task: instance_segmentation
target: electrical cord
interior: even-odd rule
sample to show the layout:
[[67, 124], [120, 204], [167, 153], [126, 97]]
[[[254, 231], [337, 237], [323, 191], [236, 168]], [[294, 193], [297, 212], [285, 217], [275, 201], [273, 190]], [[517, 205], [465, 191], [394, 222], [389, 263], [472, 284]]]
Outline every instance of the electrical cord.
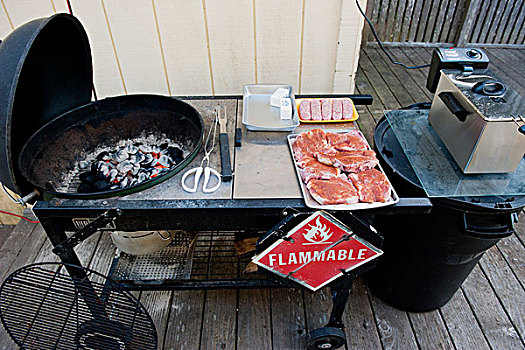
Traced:
[[430, 64], [423, 65], [417, 66], [408, 66], [400, 62], [395, 61], [391, 55], [387, 52], [377, 34], [373, 25], [362, 9], [360, 5], [358, 0], [356, 0], [356, 3], [359, 10], [362, 15], [368, 24], [376, 41], [381, 49], [389, 59], [390, 60], [392, 64], [399, 65], [406, 69], [418, 69], [425, 68], [430, 66]]
[[37, 224], [41, 222], [39, 221], [32, 220], [20, 215], [13, 213], [1, 210], [0, 209], [0, 213], [1, 213], [17, 217], [24, 220], [29, 222], [32, 223]]

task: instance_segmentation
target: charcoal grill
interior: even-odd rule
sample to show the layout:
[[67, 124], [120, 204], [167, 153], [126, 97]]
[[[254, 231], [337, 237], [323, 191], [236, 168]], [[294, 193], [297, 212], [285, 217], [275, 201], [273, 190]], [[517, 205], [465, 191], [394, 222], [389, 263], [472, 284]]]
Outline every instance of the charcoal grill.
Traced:
[[[32, 70], [43, 71], [33, 85], [21, 84], [15, 79], [17, 66], [10, 62], [13, 74], [3, 75], [0, 81], [0, 101], [9, 101], [0, 105], [0, 116], [7, 127], [1, 133], [0, 163], [6, 171], [0, 171], [0, 181], [19, 193], [32, 190], [35, 185], [54, 195], [37, 201], [33, 209], [53, 246], [53, 250], [65, 264], [82, 266], [74, 249], [82, 241], [99, 230], [134, 231], [157, 230], [180, 230], [200, 232], [197, 238], [177, 237], [174, 244], [156, 255], [137, 258], [122, 253], [117, 255], [110, 268], [110, 279], [124, 290], [290, 287], [289, 280], [244, 272], [252, 255], [239, 256], [234, 247], [235, 242], [247, 238], [256, 238], [291, 215], [311, 212], [303, 200], [286, 140], [287, 133], [249, 132], [242, 124], [242, 96], [202, 97], [181, 97], [174, 99], [158, 96], [121, 97], [90, 103], [92, 71], [79, 68], [90, 66], [91, 58], [88, 46], [77, 44], [77, 56], [73, 58], [71, 72], [83, 71], [78, 77], [61, 73], [62, 81], [72, 81], [71, 86], [58, 86], [56, 90], [50, 85], [52, 74], [61, 65], [39, 65]], [[233, 165], [234, 180], [223, 184], [219, 190], [211, 194], [184, 192], [180, 186], [181, 174], [174, 171], [167, 180], [146, 188], [137, 188], [135, 193], [112, 193], [106, 198], [91, 198], [87, 196], [68, 196], [46, 187], [47, 178], [39, 178], [36, 171], [22, 172], [20, 168], [30, 162], [29, 167], [40, 168], [45, 157], [29, 160], [26, 156], [37, 148], [31, 144], [22, 151], [23, 143], [30, 138], [39, 143], [55, 139], [60, 129], [68, 130], [67, 116], [104, 109], [104, 104], [113, 101], [125, 110], [130, 102], [147, 104], [147, 100], [161, 100], [163, 104], [185, 107], [191, 116], [178, 110], [175, 119], [184, 117], [192, 119], [198, 136], [204, 125], [210, 126], [214, 119], [214, 110], [219, 106], [227, 110], [227, 130]], [[58, 37], [57, 42], [88, 41], [80, 24], [73, 16], [61, 14], [47, 19], [38, 20], [22, 27], [0, 46], [0, 61], [4, 56], [1, 51], [25, 39], [36, 31], [47, 33], [47, 39]], [[363, 270], [352, 273], [331, 283], [334, 305], [328, 326], [310, 333], [309, 346], [323, 345], [334, 348], [344, 343], [343, 323], [341, 319], [353, 278]], [[334, 214], [343, 222], [359, 221], [367, 223], [375, 214], [424, 213], [431, 209], [429, 198], [402, 198], [393, 206], [377, 208], [355, 215], [343, 212]], [[356, 105], [371, 104], [372, 98], [368, 95], [350, 95]], [[31, 42], [29, 46], [19, 45], [16, 57], [31, 58]], [[233, 147], [235, 128], [242, 128], [242, 147]], [[210, 167], [220, 168], [219, 150], [213, 150]], [[28, 89], [21, 95], [13, 96], [12, 84]], [[24, 104], [16, 103], [19, 97], [21, 101], [36, 100], [33, 107], [21, 110]], [[326, 127], [341, 130], [356, 126], [351, 123]], [[198, 166], [198, 162], [190, 156], [186, 159], [187, 166]], [[57, 44], [56, 51], [65, 56], [69, 51]], [[12, 116], [25, 116], [33, 117], [31, 123]], [[368, 239], [380, 245], [381, 237], [377, 235]], [[197, 144], [192, 155], [204, 155]], [[59, 59], [54, 55], [49, 55], [43, 62]], [[295, 132], [302, 132], [312, 127], [300, 126]], [[297, 98], [313, 98], [321, 96], [304, 95]], [[67, 26], [70, 30], [58, 29], [54, 26]], [[41, 49], [42, 56], [53, 50]], [[330, 97], [349, 97], [334, 94]], [[23, 128], [24, 123], [32, 126]]]

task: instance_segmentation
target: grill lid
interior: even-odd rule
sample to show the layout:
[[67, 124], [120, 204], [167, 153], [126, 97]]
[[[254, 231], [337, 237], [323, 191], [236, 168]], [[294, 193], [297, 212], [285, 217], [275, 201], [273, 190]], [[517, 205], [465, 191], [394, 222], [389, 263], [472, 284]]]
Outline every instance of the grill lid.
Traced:
[[18, 168], [18, 156], [24, 144], [36, 130], [60, 114], [90, 102], [92, 85], [92, 59], [87, 35], [79, 20], [68, 14], [57, 14], [50, 17], [33, 20], [14, 30], [0, 45], [0, 66], [2, 70], [0, 77], [0, 181], [7, 187], [20, 194], [31, 191], [33, 187], [22, 177]]

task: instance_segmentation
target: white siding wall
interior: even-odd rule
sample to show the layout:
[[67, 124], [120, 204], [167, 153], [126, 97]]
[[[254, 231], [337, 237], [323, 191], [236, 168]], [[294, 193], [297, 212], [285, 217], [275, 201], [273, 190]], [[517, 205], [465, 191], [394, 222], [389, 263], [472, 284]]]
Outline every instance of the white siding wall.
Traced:
[[[287, 83], [293, 85], [295, 93], [353, 93], [363, 22], [353, 0], [71, 0], [73, 13], [81, 20], [89, 36], [94, 62], [94, 77], [97, 94], [101, 97], [132, 93], [151, 93], [167, 95], [205, 95], [242, 94], [242, 85], [256, 83]], [[5, 37], [14, 28], [32, 19], [47, 16], [57, 12], [67, 12], [67, 0], [0, 0], [0, 39]], [[366, 9], [366, 0], [360, 0], [362, 7]]]

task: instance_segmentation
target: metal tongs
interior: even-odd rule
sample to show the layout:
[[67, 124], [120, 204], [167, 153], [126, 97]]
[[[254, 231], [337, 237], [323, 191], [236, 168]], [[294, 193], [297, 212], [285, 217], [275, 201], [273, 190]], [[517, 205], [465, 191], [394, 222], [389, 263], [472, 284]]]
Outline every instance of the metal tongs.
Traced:
[[[214, 123], [210, 128], [204, 143], [204, 151], [205, 155], [201, 162], [200, 166], [186, 171], [182, 177], [181, 182], [183, 188], [186, 192], [193, 193], [197, 191], [201, 176], [204, 172], [204, 179], [202, 191], [205, 193], [211, 193], [216, 191], [221, 186], [221, 176], [217, 171], [209, 166], [209, 158], [214, 148], [218, 121], [218, 116], [215, 115]], [[190, 175], [194, 175], [194, 183], [193, 187], [188, 187], [186, 184], [186, 180]], [[217, 184], [209, 189], [208, 184], [212, 175], [217, 178]], [[213, 131], [213, 137], [211, 137], [211, 146], [210, 143], [210, 137]], [[203, 166], [206, 161], [206, 165], [204, 168]]]

